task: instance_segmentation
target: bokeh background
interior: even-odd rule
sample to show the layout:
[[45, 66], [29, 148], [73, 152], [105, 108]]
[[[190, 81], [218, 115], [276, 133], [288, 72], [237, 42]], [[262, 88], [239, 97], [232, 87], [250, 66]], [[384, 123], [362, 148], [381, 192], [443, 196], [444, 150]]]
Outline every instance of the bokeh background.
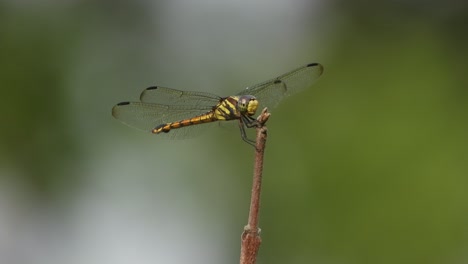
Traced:
[[0, 72], [1, 110], [0, 149], [0, 264], [105, 263], [238, 263], [242, 230], [247, 221], [254, 150], [241, 141], [237, 130], [215, 129], [193, 140], [169, 141], [125, 126], [111, 117], [111, 107], [121, 101], [136, 100], [144, 88], [154, 85], [231, 95], [250, 85], [269, 79], [306, 63], [321, 62], [326, 69], [319, 82], [301, 94], [290, 98], [273, 111], [268, 125], [270, 133], [266, 154], [260, 223], [263, 241], [259, 254], [259, 263], [432, 263], [455, 264], [468, 263], [468, 45], [467, 4], [463, 1], [245, 1], [182, 0], [164, 1], [28, 1], [2, 0], [0, 4]]

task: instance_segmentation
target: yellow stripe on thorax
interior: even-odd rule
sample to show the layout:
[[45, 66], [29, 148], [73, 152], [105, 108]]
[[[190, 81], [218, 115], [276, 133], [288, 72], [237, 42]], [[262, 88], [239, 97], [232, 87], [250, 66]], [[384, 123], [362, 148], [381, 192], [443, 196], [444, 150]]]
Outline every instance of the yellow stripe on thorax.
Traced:
[[232, 120], [238, 118], [240, 115], [238, 111], [236, 106], [238, 98], [237, 96], [231, 96], [226, 98], [219, 103], [214, 110], [214, 114], [218, 120]]

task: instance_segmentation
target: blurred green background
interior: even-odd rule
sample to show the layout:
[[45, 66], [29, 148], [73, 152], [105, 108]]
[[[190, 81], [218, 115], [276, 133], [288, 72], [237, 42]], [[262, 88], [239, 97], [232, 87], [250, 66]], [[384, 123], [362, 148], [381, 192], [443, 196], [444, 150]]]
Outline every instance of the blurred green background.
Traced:
[[269, 124], [269, 138], [266, 155], [260, 220], [263, 242], [259, 255], [259, 263], [456, 263], [468, 263], [468, 64], [468, 5], [460, 1], [254, 1], [5, 1], [0, 1], [0, 76], [2, 121], [0, 155], [0, 263], [114, 263], [238, 263], [241, 232], [247, 221], [253, 163], [253, 149], [241, 141], [237, 130], [215, 129], [193, 140], [170, 141], [126, 127], [111, 117], [111, 107], [120, 101], [137, 100], [140, 92], [151, 85], [209, 92], [225, 96], [237, 93], [245, 87], [263, 81], [310, 62], [321, 62], [326, 69], [319, 82], [302, 94], [290, 98], [273, 111]]

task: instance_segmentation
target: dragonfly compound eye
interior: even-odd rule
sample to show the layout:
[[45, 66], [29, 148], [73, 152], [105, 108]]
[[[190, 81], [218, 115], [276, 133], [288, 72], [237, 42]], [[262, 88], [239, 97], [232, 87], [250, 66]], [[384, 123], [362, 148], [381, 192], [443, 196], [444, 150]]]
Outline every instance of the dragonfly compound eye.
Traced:
[[254, 115], [255, 114], [258, 107], [258, 102], [256, 98], [254, 96], [250, 95], [244, 95], [239, 98], [237, 106], [239, 111], [250, 116]]

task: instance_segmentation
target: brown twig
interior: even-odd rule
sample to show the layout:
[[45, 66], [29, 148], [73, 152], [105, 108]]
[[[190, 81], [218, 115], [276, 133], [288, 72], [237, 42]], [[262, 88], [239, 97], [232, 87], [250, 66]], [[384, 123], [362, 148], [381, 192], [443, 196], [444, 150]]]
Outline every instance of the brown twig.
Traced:
[[244, 227], [244, 231], [241, 237], [241, 249], [240, 264], [256, 264], [256, 257], [261, 243], [260, 232], [260, 228], [258, 228], [258, 220], [260, 204], [261, 183], [263, 167], [263, 159], [267, 136], [267, 129], [265, 124], [270, 115], [265, 108], [257, 118], [258, 124], [256, 131], [256, 150], [254, 172], [252, 190], [250, 208], [248, 222], [247, 226]]

